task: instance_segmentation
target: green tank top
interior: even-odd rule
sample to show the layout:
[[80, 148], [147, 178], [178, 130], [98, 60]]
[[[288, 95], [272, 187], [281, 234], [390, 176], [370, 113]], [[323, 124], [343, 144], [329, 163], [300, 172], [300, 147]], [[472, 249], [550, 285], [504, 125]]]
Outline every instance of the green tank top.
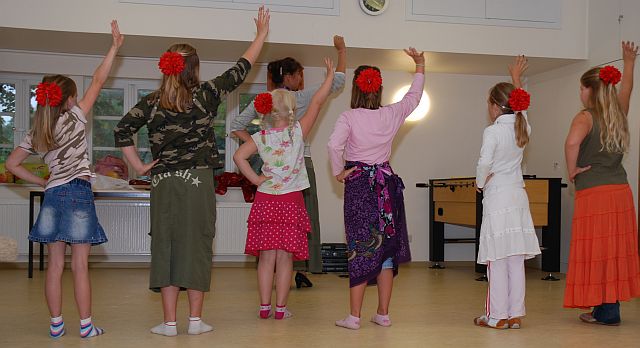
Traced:
[[602, 149], [602, 144], [600, 140], [600, 126], [593, 109], [586, 110], [591, 114], [593, 126], [589, 134], [583, 140], [580, 146], [577, 162], [577, 167], [585, 167], [590, 165], [591, 169], [577, 175], [575, 179], [575, 184], [576, 190], [580, 190], [602, 185], [615, 184], [628, 184], [626, 171], [622, 165], [623, 154], [608, 152]]

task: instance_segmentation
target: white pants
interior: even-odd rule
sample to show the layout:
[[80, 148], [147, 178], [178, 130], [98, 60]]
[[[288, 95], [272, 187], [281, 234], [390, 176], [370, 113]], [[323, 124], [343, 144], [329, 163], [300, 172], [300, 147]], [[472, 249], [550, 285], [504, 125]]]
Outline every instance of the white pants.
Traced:
[[514, 255], [494, 261], [487, 262], [487, 275], [489, 282], [486, 301], [486, 313], [487, 317], [495, 319], [507, 319], [517, 317], [521, 317], [525, 315], [525, 284], [524, 255]]

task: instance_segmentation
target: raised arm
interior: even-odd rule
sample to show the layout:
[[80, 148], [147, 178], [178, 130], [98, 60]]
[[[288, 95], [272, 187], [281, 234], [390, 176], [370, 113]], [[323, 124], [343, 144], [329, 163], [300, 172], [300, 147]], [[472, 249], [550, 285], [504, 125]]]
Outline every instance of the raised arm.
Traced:
[[113, 20], [111, 24], [112, 40], [112, 44], [110, 48], [102, 62], [94, 72], [91, 83], [80, 101], [78, 101], [78, 105], [85, 115], [88, 115], [103, 86], [107, 79], [117, 53], [119, 49], [122, 45], [125, 37], [120, 32], [117, 21]]
[[424, 52], [418, 52], [415, 48], [411, 47], [407, 48], [409, 49], [404, 49], [404, 52], [408, 55], [414, 60], [416, 67], [415, 73], [419, 73], [424, 74], [425, 68], [425, 61]]
[[423, 52], [417, 52], [414, 48], [410, 47], [409, 49], [405, 49], [404, 52], [413, 59], [416, 65], [416, 69], [413, 81], [408, 91], [399, 102], [389, 105], [392, 109], [394, 114], [397, 118], [397, 122], [403, 122], [416, 108], [419, 104], [423, 93], [424, 83], [424, 66], [425, 61]]
[[258, 13], [258, 18], [253, 18], [256, 25], [257, 33], [255, 39], [249, 47], [242, 56], [244, 58], [249, 61], [252, 66], [255, 63], [259, 54], [260, 53], [269, 31], [269, 27], [270, 15], [269, 10], [264, 8], [264, 6], [260, 6]]
[[517, 88], [523, 88], [522, 79], [521, 81], [522, 75], [528, 68], [528, 59], [524, 55], [520, 55], [515, 57], [514, 62], [508, 66], [508, 68], [512, 81], [513, 85]]
[[343, 37], [336, 34], [333, 38], [334, 42], [334, 46], [336, 49], [338, 54], [338, 58], [336, 68], [336, 72], [346, 73], [346, 51], [347, 51], [345, 42]]
[[576, 175], [590, 169], [590, 166], [584, 167], [577, 167], [577, 160], [578, 158], [580, 145], [591, 130], [592, 124], [592, 120], [590, 116], [586, 111], [582, 111], [575, 116], [570, 127], [570, 129], [565, 142], [565, 156], [568, 173], [568, 178], [570, 182], [574, 182]]
[[638, 55], [639, 46], [635, 46], [634, 42], [627, 41], [622, 43], [623, 63], [623, 70], [620, 91], [619, 89], [618, 98], [624, 113], [628, 114], [630, 102], [630, 99], [633, 87], [633, 76], [636, 56]]
[[324, 81], [318, 90], [313, 96], [307, 110], [300, 120], [303, 136], [305, 139], [313, 127], [322, 106], [330, 93], [332, 82], [334, 75], [333, 63], [330, 58], [325, 58], [326, 72], [326, 76]]

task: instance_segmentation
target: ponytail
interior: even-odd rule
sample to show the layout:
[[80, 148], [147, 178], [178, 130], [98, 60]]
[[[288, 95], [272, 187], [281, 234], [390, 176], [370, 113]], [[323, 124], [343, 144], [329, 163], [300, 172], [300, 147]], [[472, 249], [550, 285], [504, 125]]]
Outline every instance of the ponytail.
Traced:
[[525, 118], [522, 112], [518, 111], [516, 115], [515, 129], [516, 143], [518, 147], [523, 148], [527, 145], [529, 141], [529, 137], [527, 123]]
[[292, 75], [299, 71], [303, 71], [303, 67], [295, 58], [287, 57], [282, 59], [270, 62], [267, 66], [268, 73], [268, 77], [273, 84], [275, 88], [284, 88], [284, 79], [286, 75]]

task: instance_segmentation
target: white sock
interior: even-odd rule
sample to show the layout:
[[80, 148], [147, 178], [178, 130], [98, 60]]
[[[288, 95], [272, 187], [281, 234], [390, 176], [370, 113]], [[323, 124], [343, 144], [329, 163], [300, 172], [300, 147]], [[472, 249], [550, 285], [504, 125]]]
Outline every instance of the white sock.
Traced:
[[189, 317], [189, 323], [188, 334], [194, 335], [198, 335], [203, 333], [208, 332], [213, 330], [213, 327], [203, 322], [200, 317]]
[[152, 333], [167, 336], [176, 336], [177, 334], [177, 329], [176, 322], [174, 321], [172, 322], [165, 322], [158, 325], [152, 328], [151, 331]]

